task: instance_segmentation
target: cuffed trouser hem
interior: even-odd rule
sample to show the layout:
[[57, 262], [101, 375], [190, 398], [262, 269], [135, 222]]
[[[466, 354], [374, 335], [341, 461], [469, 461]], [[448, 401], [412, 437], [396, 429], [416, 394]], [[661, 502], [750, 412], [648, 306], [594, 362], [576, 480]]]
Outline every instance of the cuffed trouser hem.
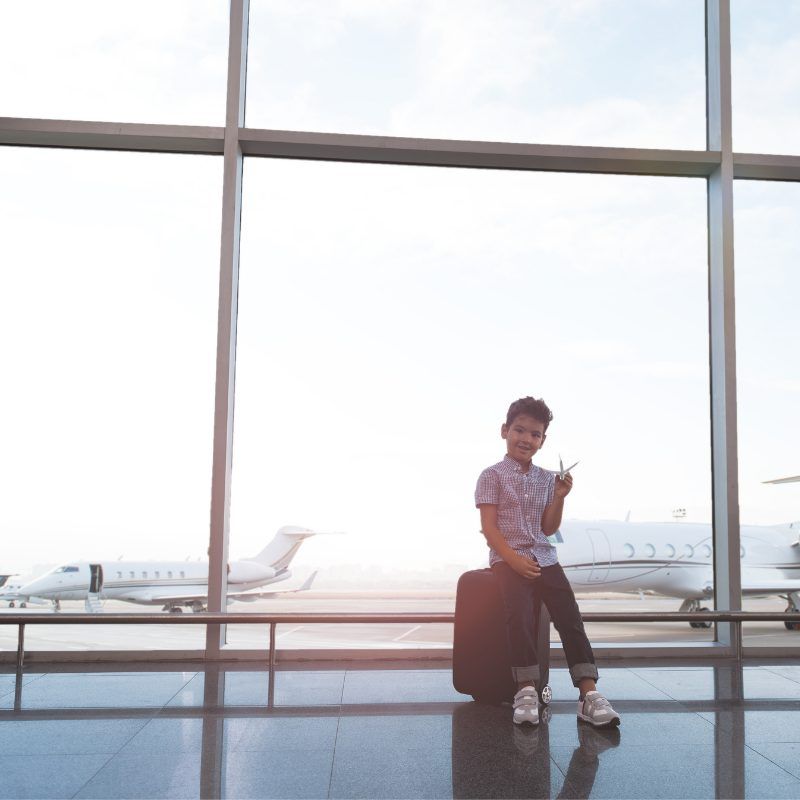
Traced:
[[531, 665], [533, 666], [519, 667], [512, 667], [512, 675], [517, 684], [525, 682], [530, 682], [537, 686], [540, 678], [540, 671], [538, 665]]
[[595, 664], [591, 663], [579, 663], [570, 666], [569, 669], [572, 680], [575, 687], [578, 687], [581, 679], [588, 678], [598, 681], [598, 672]]

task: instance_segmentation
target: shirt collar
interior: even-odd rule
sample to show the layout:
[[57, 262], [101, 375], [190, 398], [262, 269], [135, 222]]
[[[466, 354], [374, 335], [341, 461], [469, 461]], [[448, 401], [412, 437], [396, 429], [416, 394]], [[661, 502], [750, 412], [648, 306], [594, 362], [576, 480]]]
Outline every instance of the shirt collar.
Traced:
[[[521, 465], [513, 458], [506, 454], [501, 462], [505, 470], [509, 472], [524, 474]], [[531, 464], [528, 474], [532, 473], [536, 469], [535, 465]]]

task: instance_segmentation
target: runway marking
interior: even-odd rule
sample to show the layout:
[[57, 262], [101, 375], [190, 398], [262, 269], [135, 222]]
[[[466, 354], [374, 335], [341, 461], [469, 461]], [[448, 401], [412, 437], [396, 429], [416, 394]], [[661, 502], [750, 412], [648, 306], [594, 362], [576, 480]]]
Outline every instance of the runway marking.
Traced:
[[401, 640], [412, 633], [418, 630], [423, 626], [418, 625], [399, 636], [392, 640], [392, 641], [396, 642]]
[[297, 631], [306, 626], [300, 625], [286, 631], [282, 632], [276, 635], [276, 640], [284, 636], [288, 635]]

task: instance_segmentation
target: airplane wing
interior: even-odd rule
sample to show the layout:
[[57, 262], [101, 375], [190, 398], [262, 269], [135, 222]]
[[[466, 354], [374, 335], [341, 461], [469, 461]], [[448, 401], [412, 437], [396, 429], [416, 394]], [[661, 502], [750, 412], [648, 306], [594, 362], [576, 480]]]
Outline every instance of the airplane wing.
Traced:
[[134, 602], [145, 603], [160, 603], [184, 601], [189, 602], [195, 601], [206, 602], [208, 593], [206, 587], [202, 586], [190, 587], [196, 589], [196, 593], [186, 592], [187, 587], [182, 587], [171, 590], [168, 588], [155, 588], [151, 590], [145, 589], [127, 592], [124, 597], [118, 598]]
[[780, 484], [800, 481], [800, 476], [795, 476], [787, 477], [779, 479], [775, 479], [766, 481], [763, 481], [763, 483], [768, 484]]
[[318, 572], [314, 571], [299, 588], [290, 590], [285, 589], [266, 592], [258, 591], [259, 590], [237, 593], [228, 593], [228, 601], [234, 600], [238, 602], [254, 602], [255, 600], [267, 598], [281, 594], [285, 594], [306, 591], [310, 588]]
[[743, 581], [742, 588], [742, 594], [745, 596], [753, 596], [776, 595], [787, 594], [800, 591], [800, 580], [784, 579], [786, 580], [773, 580]]

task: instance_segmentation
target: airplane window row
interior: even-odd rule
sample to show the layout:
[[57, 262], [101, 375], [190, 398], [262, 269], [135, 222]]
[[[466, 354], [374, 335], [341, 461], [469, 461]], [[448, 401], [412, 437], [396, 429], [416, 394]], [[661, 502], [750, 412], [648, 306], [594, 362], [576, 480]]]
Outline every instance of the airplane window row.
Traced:
[[[687, 544], [683, 546], [683, 555], [688, 558], [692, 558], [698, 550], [703, 558], [711, 558], [712, 550], [708, 543], [696, 548], [691, 545]], [[646, 543], [643, 548], [645, 557], [652, 558], [656, 556], [656, 547], [650, 543]], [[624, 544], [624, 553], [626, 558], [633, 558], [636, 553], [635, 547], [629, 543]], [[667, 543], [664, 547], [666, 557], [670, 559], [675, 557], [677, 551], [673, 545]], [[741, 552], [742, 558], [744, 554], [743, 548]]]
[[[136, 579], [136, 573], [132, 569], [129, 573], [129, 579]], [[142, 571], [141, 576], [144, 580], [148, 578], [148, 571]], [[171, 570], [167, 572], [167, 578], [172, 580], [173, 576], [173, 572]], [[118, 579], [123, 579], [123, 573], [118, 570], [116, 574]], [[160, 571], [154, 571], [154, 578], [159, 579], [160, 577]], [[185, 574], [184, 570], [179, 572], [180, 578], [185, 578]]]

